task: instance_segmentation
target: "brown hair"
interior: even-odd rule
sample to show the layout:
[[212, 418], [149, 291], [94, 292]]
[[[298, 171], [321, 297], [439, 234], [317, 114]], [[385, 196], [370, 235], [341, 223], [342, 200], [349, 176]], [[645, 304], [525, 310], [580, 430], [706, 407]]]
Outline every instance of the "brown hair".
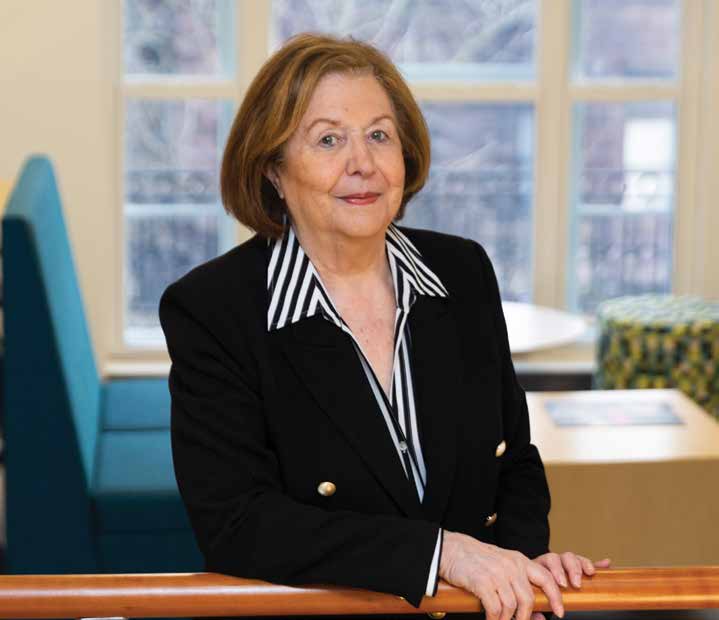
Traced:
[[224, 151], [220, 179], [222, 199], [226, 211], [242, 223], [264, 236], [276, 238], [284, 233], [283, 222], [286, 206], [264, 174], [270, 164], [281, 164], [283, 147], [297, 128], [319, 80], [327, 74], [370, 71], [387, 93], [396, 114], [405, 167], [405, 188], [396, 220], [403, 216], [407, 202], [423, 187], [428, 174], [430, 162], [430, 146], [429, 133], [423, 116], [409, 88], [392, 62], [380, 51], [371, 45], [357, 40], [305, 33], [293, 37], [266, 61], [250, 85], [233, 123]]

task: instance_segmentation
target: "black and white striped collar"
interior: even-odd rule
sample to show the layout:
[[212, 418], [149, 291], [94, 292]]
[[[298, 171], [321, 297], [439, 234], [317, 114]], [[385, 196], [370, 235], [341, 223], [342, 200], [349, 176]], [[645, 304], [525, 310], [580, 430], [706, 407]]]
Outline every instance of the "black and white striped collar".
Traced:
[[[268, 241], [271, 250], [267, 273], [267, 283], [270, 300], [267, 317], [267, 331], [279, 329], [287, 325], [320, 313], [341, 327], [343, 323], [313, 264], [302, 248], [292, 226], [288, 226], [283, 238]], [[398, 306], [407, 313], [417, 294], [438, 297], [448, 297], [447, 290], [439, 278], [425, 263], [416, 247], [396, 226], [390, 224], [386, 233], [386, 250]]]

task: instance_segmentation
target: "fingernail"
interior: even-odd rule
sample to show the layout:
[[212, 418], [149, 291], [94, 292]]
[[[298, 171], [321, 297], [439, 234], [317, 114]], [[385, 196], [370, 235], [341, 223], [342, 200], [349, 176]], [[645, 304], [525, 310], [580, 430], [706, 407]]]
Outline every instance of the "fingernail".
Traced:
[[560, 584], [561, 586], [566, 588], [568, 585], [566, 578], [562, 577], [560, 580]]

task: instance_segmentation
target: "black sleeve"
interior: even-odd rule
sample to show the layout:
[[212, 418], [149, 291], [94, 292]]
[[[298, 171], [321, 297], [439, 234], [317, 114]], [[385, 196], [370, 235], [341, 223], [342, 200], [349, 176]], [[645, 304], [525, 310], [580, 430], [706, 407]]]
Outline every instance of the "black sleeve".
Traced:
[[532, 558], [548, 552], [550, 496], [543, 465], [538, 450], [530, 441], [529, 417], [525, 393], [519, 384], [514, 371], [498, 284], [491, 262], [484, 249], [478, 244], [474, 244], [484, 266], [485, 281], [488, 287], [495, 318], [494, 330], [497, 335], [501, 367], [503, 424], [506, 452], [502, 458], [498, 488], [496, 532], [496, 539], [498, 546], [517, 550]]
[[283, 492], [277, 456], [268, 444], [257, 365], [249, 350], [237, 351], [241, 339], [234, 335], [229, 343], [225, 325], [242, 320], [221, 320], [207, 299], [192, 286], [181, 286], [182, 279], [165, 290], [160, 303], [160, 319], [172, 362], [169, 383], [172, 400], [171, 432], [174, 467], [179, 489], [208, 570], [232, 575], [291, 585], [308, 584], [335, 584], [397, 594], [417, 607], [425, 593], [429, 569], [437, 538], [438, 524], [394, 516], [365, 514], [349, 511], [329, 511], [295, 501]]

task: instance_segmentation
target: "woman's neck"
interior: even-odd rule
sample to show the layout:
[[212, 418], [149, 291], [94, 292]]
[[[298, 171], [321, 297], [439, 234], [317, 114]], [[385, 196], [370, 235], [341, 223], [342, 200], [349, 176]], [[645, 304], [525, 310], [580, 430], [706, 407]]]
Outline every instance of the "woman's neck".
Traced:
[[340, 237], [334, 234], [325, 236], [309, 233], [295, 228], [295, 232], [303, 249], [312, 262], [322, 281], [334, 298], [333, 292], [344, 296], [356, 294], [362, 296], [380, 286], [393, 286], [386, 254], [386, 244], [384, 230], [381, 235], [359, 239]]

